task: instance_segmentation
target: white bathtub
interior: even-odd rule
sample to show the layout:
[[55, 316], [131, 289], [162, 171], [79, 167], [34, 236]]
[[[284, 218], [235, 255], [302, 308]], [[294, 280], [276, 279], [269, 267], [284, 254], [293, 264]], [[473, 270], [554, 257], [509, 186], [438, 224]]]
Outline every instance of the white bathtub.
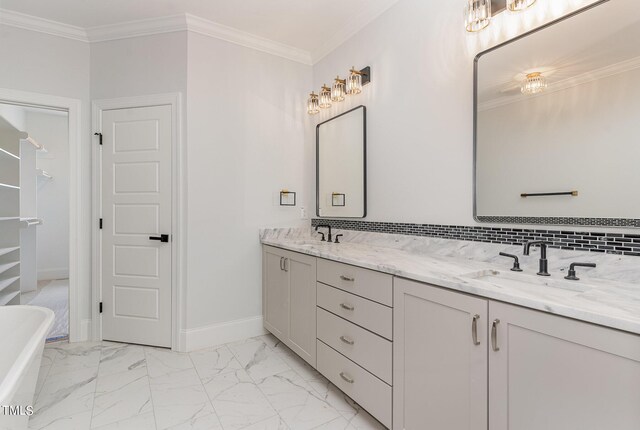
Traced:
[[[0, 313], [0, 369], [0, 429], [18, 430], [27, 428], [29, 407], [33, 407], [35, 389], [46, 337], [53, 323], [54, 313], [49, 309], [33, 306], [0, 306]], [[14, 415], [9, 412], [8, 406], [19, 407], [22, 415]]]

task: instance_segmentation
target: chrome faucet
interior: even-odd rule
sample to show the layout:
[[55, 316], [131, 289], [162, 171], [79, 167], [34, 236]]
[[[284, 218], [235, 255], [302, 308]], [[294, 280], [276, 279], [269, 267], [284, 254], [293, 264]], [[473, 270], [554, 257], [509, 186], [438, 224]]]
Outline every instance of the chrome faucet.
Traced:
[[541, 250], [539, 264], [539, 271], [536, 275], [543, 276], [551, 276], [548, 272], [547, 247], [547, 246], [553, 244], [545, 241], [532, 241], [530, 242], [526, 242], [524, 245], [523, 255], [527, 256], [530, 255], [530, 247], [534, 245], [539, 245]]

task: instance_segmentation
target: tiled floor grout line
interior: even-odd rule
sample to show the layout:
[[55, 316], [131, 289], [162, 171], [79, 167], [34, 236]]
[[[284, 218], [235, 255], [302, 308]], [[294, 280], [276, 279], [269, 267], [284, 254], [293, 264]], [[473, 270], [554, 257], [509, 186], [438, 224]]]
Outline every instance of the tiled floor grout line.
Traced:
[[[260, 387], [257, 381], [251, 375], [243, 365], [243, 369], [270, 406], [274, 411], [276, 416], [289, 428], [289, 426], [269, 399], [268, 397]], [[255, 342], [262, 342], [272, 353], [277, 354], [264, 340], [259, 337], [255, 337]], [[228, 347], [232, 354], [242, 367], [242, 365], [239, 358], [233, 350], [232, 348]], [[289, 364], [283, 361], [284, 364], [291, 370], [293, 370]], [[259, 423], [268, 420], [274, 417], [270, 417], [265, 419], [257, 422]], [[244, 427], [245, 428], [258, 423], [254, 423]]]
[[[42, 383], [38, 390], [37, 391], [34, 395], [34, 397], [33, 401], [34, 405], [33, 406], [36, 404], [41, 391], [47, 381], [50, 372], [52, 367], [56, 360], [58, 355], [56, 350], [56, 354], [50, 365], [47, 370], [46, 373], [43, 378]], [[40, 366], [39, 372], [42, 368]], [[46, 344], [45, 347], [46, 349]]]
[[98, 383], [98, 377], [102, 360], [103, 354], [103, 343], [104, 342], [100, 341], [100, 354], [98, 362], [98, 366], [96, 370], [96, 374], [95, 385], [92, 401], [91, 411], [89, 423], [89, 429], [92, 429], [93, 425], [93, 417], [95, 406], [95, 399]]
[[[187, 354], [200, 383], [203, 389], [207, 399], [213, 411], [217, 418], [221, 428], [224, 430], [224, 427], [216, 409], [203, 382], [202, 378], [195, 365], [195, 363], [190, 353], [189, 352], [185, 354]], [[233, 352], [231, 351], [231, 352], [233, 356]]]
[[154, 421], [154, 429], [158, 430], [158, 420], [156, 414], [156, 410], [153, 401], [153, 391], [151, 387], [151, 377], [149, 373], [148, 359], [147, 350], [148, 349], [146, 346], [142, 346], [145, 362], [145, 366], [147, 373], [147, 378], [149, 389], [149, 396], [151, 404]]

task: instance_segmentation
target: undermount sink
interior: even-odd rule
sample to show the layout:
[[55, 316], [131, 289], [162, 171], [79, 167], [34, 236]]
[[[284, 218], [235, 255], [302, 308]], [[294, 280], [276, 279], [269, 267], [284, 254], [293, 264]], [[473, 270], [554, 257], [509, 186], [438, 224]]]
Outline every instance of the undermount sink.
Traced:
[[542, 291], [547, 295], [570, 296], [586, 292], [593, 288], [593, 286], [579, 281], [572, 281], [561, 279], [557, 279], [508, 271], [501, 271], [488, 269], [470, 273], [463, 275], [464, 278], [480, 281], [503, 289], [518, 290], [524, 292], [540, 293]]

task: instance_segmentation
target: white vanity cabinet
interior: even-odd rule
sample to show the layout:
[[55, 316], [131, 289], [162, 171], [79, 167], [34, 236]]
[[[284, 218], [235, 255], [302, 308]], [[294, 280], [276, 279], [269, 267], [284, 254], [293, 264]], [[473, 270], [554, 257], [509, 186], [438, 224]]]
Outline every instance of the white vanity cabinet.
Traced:
[[263, 311], [265, 328], [277, 337], [312, 366], [316, 367], [316, 258], [302, 254], [288, 251], [273, 247], [265, 246], [263, 250]]
[[488, 300], [482, 299], [403, 279], [394, 278], [394, 351], [393, 428], [411, 430], [434, 429], [476, 430], [487, 429], [488, 344], [487, 339]]
[[489, 429], [494, 430], [565, 430], [569, 429], [592, 430], [640, 430], [640, 336], [566, 318], [502, 303], [490, 302], [490, 327], [496, 321], [496, 338], [489, 351]]
[[[394, 385], [393, 389], [394, 429], [417, 430], [428, 428], [465, 430], [565, 430], [569, 429], [592, 430], [640, 430], [640, 336], [541, 312], [463, 294], [421, 283], [396, 278], [394, 282]], [[478, 327], [474, 331], [474, 318]]]
[[640, 336], [543, 312], [512, 305], [327, 259], [318, 258], [265, 245], [263, 253], [263, 305], [265, 327], [389, 429], [400, 430], [449, 429], [456, 430], [640, 430]]

